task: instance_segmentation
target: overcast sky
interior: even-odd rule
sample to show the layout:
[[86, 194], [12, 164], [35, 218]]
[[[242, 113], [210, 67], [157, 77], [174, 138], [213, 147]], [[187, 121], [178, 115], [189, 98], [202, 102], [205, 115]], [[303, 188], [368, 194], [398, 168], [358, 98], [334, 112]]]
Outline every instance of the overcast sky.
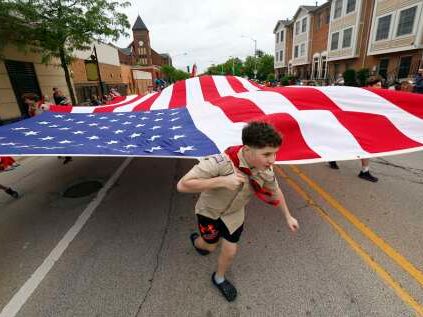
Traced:
[[[213, 63], [217, 64], [227, 60], [231, 55], [242, 59], [254, 53], [254, 41], [249, 38], [257, 40], [257, 48], [267, 53], [274, 54], [274, 39], [273, 30], [278, 20], [292, 17], [300, 5], [315, 5], [316, 1], [306, 0], [213, 0], [160, 0], [156, 1], [138, 0], [130, 0], [132, 7], [124, 9], [132, 26], [139, 13], [150, 32], [151, 47], [159, 53], [169, 53], [172, 57], [174, 66], [185, 70], [187, 65], [196, 63], [200, 73]], [[122, 47], [127, 46], [132, 40], [132, 33], [130, 29], [131, 38], [122, 38], [116, 43]], [[327, 0], [318, 0], [319, 5]]]

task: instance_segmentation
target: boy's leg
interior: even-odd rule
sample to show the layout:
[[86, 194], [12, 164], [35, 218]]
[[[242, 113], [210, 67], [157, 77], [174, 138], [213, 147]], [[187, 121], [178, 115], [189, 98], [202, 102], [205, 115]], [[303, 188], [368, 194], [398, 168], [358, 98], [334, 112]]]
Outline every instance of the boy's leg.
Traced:
[[224, 277], [226, 272], [229, 268], [233, 262], [234, 259], [237, 252], [238, 247], [237, 243], [230, 242], [224, 239], [222, 239], [222, 245], [220, 254], [218, 258], [218, 264], [216, 273], [217, 277]]
[[217, 247], [217, 242], [212, 244], [211, 243], [207, 243], [201, 236], [197, 236], [199, 237], [195, 239], [194, 243], [195, 247], [196, 247], [200, 249], [210, 251], [208, 252], [213, 252]]

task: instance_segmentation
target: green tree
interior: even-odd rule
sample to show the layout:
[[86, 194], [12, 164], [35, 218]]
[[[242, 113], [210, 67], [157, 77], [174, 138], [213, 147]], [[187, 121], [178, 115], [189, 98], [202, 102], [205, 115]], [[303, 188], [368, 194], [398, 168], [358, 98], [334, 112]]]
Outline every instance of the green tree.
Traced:
[[[102, 0], [20, 0], [0, 0], [0, 31], [2, 42], [4, 34], [8, 29], [10, 33], [5, 38], [3, 45], [7, 42], [15, 44], [19, 46], [34, 47], [41, 50], [43, 63], [54, 57], [59, 58], [64, 72], [72, 103], [77, 104], [71, 81], [68, 67], [72, 59], [72, 53], [76, 50], [87, 49], [94, 39], [101, 41], [111, 40], [115, 41], [122, 35], [128, 36], [125, 30], [131, 26], [125, 14], [118, 12], [119, 8], [127, 7], [131, 3], [124, 1]], [[22, 40], [25, 39], [25, 45]]]
[[259, 58], [257, 67], [258, 71], [257, 75], [257, 79], [262, 80], [266, 80], [267, 77], [271, 72], [273, 75], [274, 71], [274, 58], [272, 55], [266, 54]]
[[353, 69], [348, 69], [343, 73], [344, 83], [345, 86], [357, 86], [357, 75], [355, 70]]
[[165, 78], [167, 82], [171, 83], [175, 82], [179, 80], [188, 79], [190, 76], [190, 74], [184, 71], [177, 69], [172, 66], [168, 65], [165, 65], [161, 67], [161, 72], [163, 73]]
[[357, 75], [358, 85], [361, 87], [366, 86], [368, 78], [369, 78], [370, 74], [370, 73], [369, 69], [365, 68], [364, 68], [357, 71]]

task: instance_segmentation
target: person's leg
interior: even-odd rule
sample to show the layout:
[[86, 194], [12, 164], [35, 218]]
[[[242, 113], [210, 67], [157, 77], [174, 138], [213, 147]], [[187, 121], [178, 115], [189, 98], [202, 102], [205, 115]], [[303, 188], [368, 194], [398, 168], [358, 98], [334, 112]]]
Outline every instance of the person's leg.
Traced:
[[237, 243], [230, 242], [225, 239], [222, 239], [222, 243], [220, 255], [219, 254], [218, 261], [216, 275], [216, 279], [221, 278], [225, 279], [224, 278], [225, 274], [233, 262], [238, 248]]
[[362, 168], [358, 176], [358, 177], [368, 181], [375, 182], [379, 181], [378, 180], [378, 178], [372, 175], [369, 170], [369, 163], [370, 165], [369, 159], [361, 159], [361, 162]]
[[198, 232], [199, 230], [200, 235], [195, 232], [190, 235], [190, 239], [194, 247], [198, 253], [202, 255], [206, 255], [215, 250], [221, 235], [219, 228], [219, 223], [215, 220], [204, 216], [197, 213]]
[[9, 195], [16, 199], [19, 198], [19, 193], [11, 188], [0, 184], [0, 189], [2, 190]]
[[199, 236], [194, 240], [194, 244], [197, 248], [211, 252], [215, 251], [216, 247], [217, 249], [217, 242], [213, 243], [208, 243], [200, 236]]
[[0, 189], [6, 191], [8, 187], [4, 186], [5, 185], [0, 184]]

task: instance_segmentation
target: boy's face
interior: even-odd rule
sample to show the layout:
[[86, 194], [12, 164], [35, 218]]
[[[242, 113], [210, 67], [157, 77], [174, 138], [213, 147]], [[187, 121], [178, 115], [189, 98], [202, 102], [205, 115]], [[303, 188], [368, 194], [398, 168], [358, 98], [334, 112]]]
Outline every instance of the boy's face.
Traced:
[[257, 149], [259, 148], [253, 148], [248, 146], [244, 146], [244, 157], [249, 165], [260, 170], [264, 170], [270, 168], [274, 164], [279, 147], [273, 147], [267, 146], [263, 148]]

